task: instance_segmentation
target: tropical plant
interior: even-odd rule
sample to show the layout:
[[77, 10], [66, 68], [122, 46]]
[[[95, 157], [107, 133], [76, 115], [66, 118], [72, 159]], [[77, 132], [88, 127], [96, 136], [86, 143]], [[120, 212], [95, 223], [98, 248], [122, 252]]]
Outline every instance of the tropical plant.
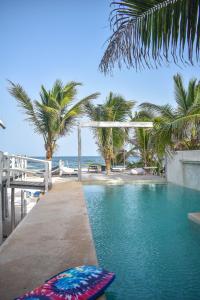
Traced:
[[190, 79], [187, 90], [184, 87], [183, 81], [181, 76], [178, 73], [174, 78], [174, 84], [176, 105], [175, 109], [171, 104], [161, 105], [157, 105], [150, 103], [144, 103], [140, 105], [141, 109], [155, 114], [154, 123], [154, 134], [157, 141], [157, 145], [163, 148], [163, 149], [169, 147], [172, 149], [177, 149], [182, 148], [196, 149], [200, 144], [200, 83], [195, 79]]
[[112, 69], [117, 61], [120, 68], [123, 62], [129, 67], [139, 68], [144, 67], [156, 67], [161, 64], [170, 62], [171, 58], [176, 63], [182, 62], [185, 63], [189, 62], [193, 64], [195, 61], [199, 62], [200, 46], [200, 0], [120, 0], [111, 2], [114, 7], [111, 13], [110, 24], [113, 32], [111, 36], [108, 40], [108, 45], [100, 64], [100, 69], [106, 73]]
[[125, 148], [126, 144], [128, 144], [129, 136], [129, 134], [127, 130], [125, 134], [124, 144], [122, 148], [120, 149], [114, 149], [114, 158], [112, 160], [112, 164], [114, 165], [118, 165], [125, 164], [127, 165], [129, 158], [135, 155], [135, 151], [133, 149], [127, 150]]
[[151, 130], [146, 128], [137, 128], [135, 131], [135, 150], [136, 148], [139, 152], [139, 155], [144, 164], [145, 167], [150, 166], [152, 165], [154, 152], [150, 142], [151, 142]]
[[[90, 101], [85, 104], [85, 110], [89, 118], [93, 121], [117, 121], [121, 122], [126, 121], [134, 105], [134, 101], [126, 101], [122, 96], [110, 93], [106, 100], [104, 104], [94, 106]], [[95, 128], [94, 131], [95, 138], [97, 139], [97, 143], [99, 151], [103, 157], [105, 161], [107, 174], [109, 175], [111, 167], [111, 160], [113, 160], [117, 149], [121, 149], [127, 134], [123, 128]]]
[[97, 98], [99, 94], [97, 93], [92, 94], [79, 101], [74, 104], [77, 93], [77, 87], [81, 85], [80, 83], [76, 82], [70, 82], [64, 85], [60, 80], [56, 80], [51, 90], [48, 91], [42, 84], [40, 94], [40, 100], [32, 101], [26, 92], [21, 85], [9, 81], [10, 84], [9, 89], [10, 94], [15, 97], [19, 105], [23, 110], [27, 116], [27, 120], [34, 126], [35, 131], [43, 137], [45, 146], [46, 154], [46, 159], [51, 160], [54, 153], [56, 149], [57, 144], [57, 140], [62, 136], [70, 132], [71, 128], [75, 125], [75, 122], [79, 116], [81, 116], [84, 112], [84, 104], [89, 102], [91, 100]]
[[[135, 128], [134, 134], [134, 138], [130, 139], [129, 138], [129, 142], [132, 146], [132, 153], [135, 153], [140, 159], [140, 163], [142, 162], [143, 166], [151, 166], [155, 164], [155, 160], [157, 159], [155, 143], [154, 144], [153, 136], [152, 132], [153, 132], [152, 128]], [[131, 119], [132, 122], [137, 121], [147, 122], [155, 120], [154, 119], [154, 115], [152, 112], [145, 110], [135, 111], [134, 117], [133, 115]]]

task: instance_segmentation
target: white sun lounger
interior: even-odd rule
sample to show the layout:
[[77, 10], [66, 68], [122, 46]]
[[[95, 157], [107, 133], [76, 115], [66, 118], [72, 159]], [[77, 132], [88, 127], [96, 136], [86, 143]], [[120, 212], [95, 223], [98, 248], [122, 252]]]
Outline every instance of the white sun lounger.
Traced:
[[127, 167], [121, 166], [115, 166], [111, 168], [111, 171], [114, 172], [121, 172], [127, 169], [125, 168]]
[[61, 167], [60, 170], [60, 176], [65, 175], [78, 175], [77, 169], [76, 171], [75, 169], [68, 167]]
[[145, 175], [146, 173], [144, 169], [142, 168], [133, 168], [135, 169], [131, 169], [130, 172], [131, 175]]

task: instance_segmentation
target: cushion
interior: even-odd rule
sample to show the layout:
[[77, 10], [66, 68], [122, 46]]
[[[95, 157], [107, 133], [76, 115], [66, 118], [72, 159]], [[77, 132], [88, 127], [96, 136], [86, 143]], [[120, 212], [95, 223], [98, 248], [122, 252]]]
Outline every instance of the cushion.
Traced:
[[105, 290], [111, 283], [115, 279], [115, 274], [107, 271], [99, 267], [93, 266], [82, 266], [68, 269], [58, 274], [46, 281], [43, 285], [24, 295], [15, 299], [16, 300], [77, 300], [96, 299], [103, 294]]
[[134, 175], [145, 175], [145, 170], [142, 168], [133, 168], [135, 169], [131, 169], [130, 173]]

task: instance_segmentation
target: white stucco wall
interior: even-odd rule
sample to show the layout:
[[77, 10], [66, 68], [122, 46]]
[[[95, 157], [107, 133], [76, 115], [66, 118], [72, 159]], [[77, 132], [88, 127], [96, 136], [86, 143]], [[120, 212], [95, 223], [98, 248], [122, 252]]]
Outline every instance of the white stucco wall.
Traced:
[[200, 150], [192, 150], [190, 151], [177, 151], [172, 157], [168, 157], [167, 160], [166, 170], [167, 172], [167, 181], [170, 182], [180, 185], [195, 189], [200, 190]]

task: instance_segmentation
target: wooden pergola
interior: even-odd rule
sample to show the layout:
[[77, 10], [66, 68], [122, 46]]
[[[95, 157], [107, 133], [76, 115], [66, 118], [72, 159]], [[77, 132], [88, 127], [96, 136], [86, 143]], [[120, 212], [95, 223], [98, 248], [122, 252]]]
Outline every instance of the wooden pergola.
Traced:
[[153, 122], [115, 122], [103, 121], [99, 122], [93, 121], [89, 121], [91, 122], [84, 122], [79, 124], [78, 127], [78, 179], [80, 182], [82, 178], [81, 163], [81, 128], [152, 128], [153, 126]]

